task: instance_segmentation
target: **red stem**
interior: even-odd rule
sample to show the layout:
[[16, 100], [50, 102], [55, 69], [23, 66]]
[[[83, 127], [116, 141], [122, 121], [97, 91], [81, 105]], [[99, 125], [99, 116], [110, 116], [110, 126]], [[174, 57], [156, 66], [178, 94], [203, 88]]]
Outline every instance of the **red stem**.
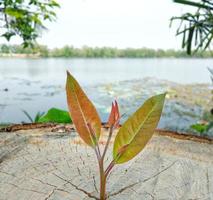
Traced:
[[106, 192], [106, 183], [107, 177], [114, 166], [115, 164], [114, 160], [110, 163], [106, 170], [104, 172], [104, 158], [106, 154], [112, 135], [113, 131], [114, 128], [112, 127], [114, 126], [110, 127], [109, 134], [106, 144], [104, 148], [104, 151], [102, 155], [101, 154], [100, 149], [98, 144], [97, 143], [94, 149], [98, 160], [99, 167], [100, 179], [100, 200], [106, 200], [107, 197]]
[[105, 176], [107, 177], [114, 166], [115, 164], [114, 159], [109, 165], [105, 171]]
[[108, 148], [112, 135], [113, 131], [113, 125], [111, 128], [110, 126], [109, 135], [106, 143], [102, 157], [103, 161]]
[[104, 171], [104, 167], [103, 160], [102, 158], [99, 162], [100, 179], [100, 200], [106, 200], [106, 177]]

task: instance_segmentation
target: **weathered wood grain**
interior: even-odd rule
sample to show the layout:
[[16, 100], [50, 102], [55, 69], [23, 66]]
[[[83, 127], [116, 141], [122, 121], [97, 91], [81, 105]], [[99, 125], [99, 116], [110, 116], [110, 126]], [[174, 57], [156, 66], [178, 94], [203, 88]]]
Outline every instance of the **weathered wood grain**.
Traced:
[[[92, 149], [82, 144], [80, 139], [76, 136], [75, 132], [67, 133], [55, 133], [42, 129], [37, 129], [6, 133], [0, 133], [0, 200], [84, 200], [95, 199], [98, 195], [99, 181], [97, 164], [95, 156]], [[183, 200], [196, 199], [210, 200], [213, 199], [213, 145], [208, 143], [203, 143], [175, 138], [159, 135], [155, 135], [143, 152], [135, 159], [124, 165], [117, 165], [112, 172], [108, 181], [107, 188], [110, 200], [137, 200], [166, 199], [170, 200], [179, 199]], [[107, 156], [109, 163], [111, 156], [111, 148]], [[104, 143], [105, 138], [102, 138], [102, 143]]]

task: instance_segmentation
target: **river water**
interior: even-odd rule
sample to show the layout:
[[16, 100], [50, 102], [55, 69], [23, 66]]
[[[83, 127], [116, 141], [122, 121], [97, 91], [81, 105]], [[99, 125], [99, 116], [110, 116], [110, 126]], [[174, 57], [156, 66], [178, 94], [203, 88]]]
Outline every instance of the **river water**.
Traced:
[[[86, 91], [89, 97], [98, 105], [98, 109], [104, 122], [106, 119], [106, 110], [109, 110], [110, 102], [106, 102], [106, 97], [110, 97], [110, 88], [104, 93], [102, 89], [104, 85], [117, 84], [119, 94], [123, 92], [132, 86], [136, 80], [144, 80], [149, 80], [149, 84], [143, 81], [140, 82], [143, 87], [141, 98], [167, 89], [160, 89], [156, 86], [163, 81], [168, 81], [169, 85], [176, 84], [182, 85], [199, 84], [211, 84], [210, 74], [207, 68], [213, 68], [213, 59], [185, 59], [165, 58], [135, 59], [128, 59], [124, 58], [120, 59], [75, 59], [53, 58], [26, 59], [8, 58], [1, 58], [0, 63], [0, 122], [10, 122], [15, 123], [28, 121], [22, 110], [25, 110], [33, 116], [39, 111], [46, 111], [52, 107], [67, 109], [66, 100], [64, 89], [66, 77], [66, 70], [69, 70], [77, 79]], [[135, 95], [134, 89], [128, 90], [128, 94], [138, 98], [139, 94]], [[127, 106], [131, 107], [131, 103]], [[150, 81], [153, 80], [153, 85]], [[118, 98], [118, 95], [113, 95]], [[189, 124], [193, 122], [189, 121]]]
[[2, 58], [1, 57], [0, 68], [0, 79], [2, 80], [13, 77], [23, 79], [37, 81], [41, 81], [49, 84], [53, 81], [58, 84], [63, 84], [64, 82], [66, 71], [67, 69], [71, 71], [81, 83], [85, 85], [118, 81], [125, 80], [140, 79], [146, 77], [156, 77], [160, 79], [165, 79], [180, 83], [206, 83], [210, 82], [209, 75], [207, 67], [213, 67], [213, 59], [183, 59], [165, 58], [157, 59], [159, 58], [143, 59], [124, 59], [126, 58], [118, 59], [66, 59], [62, 58], [54, 59], [56, 58], [32, 59]]

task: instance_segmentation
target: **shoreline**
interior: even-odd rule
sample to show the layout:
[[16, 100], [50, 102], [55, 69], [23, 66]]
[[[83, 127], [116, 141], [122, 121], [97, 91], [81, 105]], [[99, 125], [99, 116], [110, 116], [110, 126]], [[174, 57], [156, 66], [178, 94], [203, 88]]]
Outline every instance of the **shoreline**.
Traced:
[[38, 54], [0, 54], [0, 58], [43, 58]]
[[36, 54], [29, 54], [11, 53], [8, 54], [4, 53], [0, 53], [0, 58], [9, 58], [13, 59], [14, 58], [21, 58], [25, 59], [30, 58], [34, 58], [38, 59], [43, 58], [49, 59], [47, 58], [61, 59], [59, 58], [68, 59], [213, 59], [213, 56], [204, 57], [200, 56], [190, 56], [192, 57], [186, 56], [181, 56], [183, 57], [175, 56], [144, 56], [139, 57], [135, 56], [124, 56], [126, 57], [120, 56], [99, 56], [98, 57], [92, 56], [43, 56], [38, 53]]

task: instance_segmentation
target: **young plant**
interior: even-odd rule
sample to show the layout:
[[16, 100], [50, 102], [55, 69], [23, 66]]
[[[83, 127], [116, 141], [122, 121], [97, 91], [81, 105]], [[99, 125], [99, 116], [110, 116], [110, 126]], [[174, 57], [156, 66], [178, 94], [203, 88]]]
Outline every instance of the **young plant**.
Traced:
[[[207, 134], [212, 128], [213, 130], [213, 109], [211, 106], [210, 111], [211, 112], [204, 113], [203, 119], [202, 121], [195, 124], [193, 124], [189, 127], [191, 128], [197, 132], [201, 134]], [[212, 81], [212, 85], [213, 83], [213, 70], [212, 68], [208, 68], [208, 69], [210, 73], [210, 77]], [[212, 102], [213, 100], [213, 96], [211, 100]], [[213, 95], [213, 90], [211, 92]]]
[[29, 113], [25, 110], [22, 110], [22, 111], [29, 120], [31, 123], [38, 123], [40, 118], [44, 115], [44, 112], [37, 112], [35, 118], [34, 116], [34, 120], [33, 117], [31, 117]]
[[71, 123], [72, 121], [71, 119], [68, 111], [63, 110], [56, 108], [52, 108], [48, 110], [47, 113], [43, 112], [37, 112], [37, 113], [34, 119], [33, 119], [27, 111], [23, 110], [22, 110], [31, 123]]
[[147, 100], [133, 115], [129, 117], [126, 122], [122, 125], [117, 134], [114, 141], [113, 152], [113, 158], [109, 165], [105, 169], [104, 160], [113, 132], [119, 125], [120, 116], [119, 111], [118, 105], [116, 101], [112, 104], [111, 112], [108, 121], [109, 129], [109, 133], [107, 141], [102, 153], [99, 144], [99, 140], [101, 133], [101, 121], [99, 116], [94, 106], [83, 91], [78, 83], [72, 75], [67, 71], [67, 79], [66, 86], [67, 100], [70, 113], [73, 122], [78, 133], [85, 143], [94, 149], [96, 155], [98, 160], [100, 176], [100, 200], [106, 200], [108, 197], [106, 193], [106, 184], [107, 178], [109, 174], [115, 165], [124, 163], [130, 160], [136, 156], [145, 146], [151, 138], [158, 123], [159, 122], [163, 107], [165, 98], [165, 94], [156, 95]]
[[72, 121], [71, 119], [68, 111], [63, 110], [56, 108], [52, 108], [48, 110], [47, 113], [40, 117], [38, 121], [40, 123], [50, 123], [48, 122], [57, 123], [71, 123]]
[[201, 134], [207, 133], [211, 128], [212, 128], [213, 124], [209, 122], [210, 123], [206, 122], [202, 122], [204, 123], [200, 122], [195, 124], [194, 124], [189, 127], [191, 128], [197, 132]]

